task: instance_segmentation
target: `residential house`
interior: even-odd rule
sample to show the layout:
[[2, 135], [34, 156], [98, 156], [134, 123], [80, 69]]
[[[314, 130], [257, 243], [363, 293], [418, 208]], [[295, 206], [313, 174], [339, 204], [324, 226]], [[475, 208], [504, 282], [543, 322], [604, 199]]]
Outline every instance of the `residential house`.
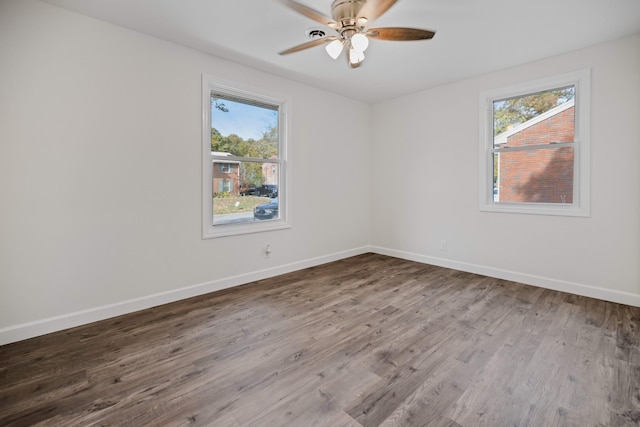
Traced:
[[261, 167], [262, 171], [263, 184], [268, 185], [278, 185], [278, 165], [275, 163], [263, 163]]
[[[213, 168], [213, 188], [214, 194], [225, 194], [240, 195], [240, 162], [231, 160], [223, 161], [218, 160], [212, 162]], [[211, 152], [211, 156], [231, 156], [231, 153]]]

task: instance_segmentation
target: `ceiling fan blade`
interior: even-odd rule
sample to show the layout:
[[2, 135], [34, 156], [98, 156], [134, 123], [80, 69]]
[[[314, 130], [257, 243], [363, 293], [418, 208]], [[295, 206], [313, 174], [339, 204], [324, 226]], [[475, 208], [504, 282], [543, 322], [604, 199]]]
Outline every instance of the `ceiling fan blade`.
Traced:
[[290, 48], [279, 53], [280, 55], [284, 55], [296, 52], [327, 43], [340, 38], [337, 36], [329, 36], [310, 41]]
[[334, 29], [338, 28], [340, 26], [336, 22], [313, 9], [292, 0], [280, 0], [280, 3], [301, 14], [324, 25]]
[[402, 41], [421, 40], [434, 38], [435, 32], [426, 30], [412, 28], [390, 27], [385, 27], [381, 28], [372, 28], [367, 31], [366, 35], [369, 37], [382, 40]]
[[397, 2], [397, 0], [366, 0], [366, 3], [362, 7], [358, 13], [358, 17], [365, 17], [369, 22], [377, 18], [387, 11], [387, 10]]

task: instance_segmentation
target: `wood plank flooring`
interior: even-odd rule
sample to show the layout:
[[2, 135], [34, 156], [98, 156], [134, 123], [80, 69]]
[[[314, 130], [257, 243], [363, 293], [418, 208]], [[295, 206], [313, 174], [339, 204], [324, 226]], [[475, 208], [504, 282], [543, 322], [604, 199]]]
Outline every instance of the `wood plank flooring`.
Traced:
[[373, 254], [366, 254], [239, 287], [0, 347], [0, 426], [149, 426], [325, 426], [329, 427], [410, 426], [458, 427], [495, 426], [640, 426], [640, 308], [626, 306]]

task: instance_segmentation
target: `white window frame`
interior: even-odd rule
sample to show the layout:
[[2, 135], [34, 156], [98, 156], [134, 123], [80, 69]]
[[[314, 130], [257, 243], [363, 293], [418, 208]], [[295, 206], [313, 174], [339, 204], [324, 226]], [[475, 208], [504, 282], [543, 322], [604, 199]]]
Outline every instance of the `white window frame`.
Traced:
[[[288, 142], [291, 138], [289, 111], [291, 107], [291, 100], [289, 96], [279, 93], [275, 93], [235, 82], [224, 80], [210, 75], [202, 74], [202, 204], [203, 210], [202, 221], [203, 239], [222, 237], [270, 231], [291, 228], [291, 215], [289, 207], [290, 193], [291, 186], [289, 181], [290, 171], [289, 161], [290, 151]], [[213, 210], [212, 191], [213, 173], [211, 147], [211, 96], [212, 92], [278, 106], [278, 125], [279, 147], [278, 157], [279, 177], [278, 191], [279, 211], [279, 218], [272, 220], [254, 221], [241, 223], [213, 225]], [[229, 156], [225, 159], [242, 161], [242, 158]], [[273, 162], [270, 158], [264, 162]]]
[[[498, 89], [482, 92], [479, 97], [480, 105], [479, 184], [479, 205], [480, 211], [510, 213], [552, 215], [586, 217], [590, 216], [590, 68]], [[495, 202], [493, 194], [493, 148], [494, 144], [493, 125], [493, 101], [550, 90], [567, 86], [575, 86], [575, 119], [574, 152], [573, 204], [537, 203], [515, 203]]]

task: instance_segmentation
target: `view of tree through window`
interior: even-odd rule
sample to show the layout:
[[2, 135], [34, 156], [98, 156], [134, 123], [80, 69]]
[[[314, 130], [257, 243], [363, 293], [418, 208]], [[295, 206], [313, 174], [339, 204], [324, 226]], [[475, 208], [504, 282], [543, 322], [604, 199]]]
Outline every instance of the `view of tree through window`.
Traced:
[[279, 107], [258, 101], [211, 92], [211, 139], [213, 218], [213, 225], [241, 223], [278, 219], [278, 193], [280, 185], [280, 163], [278, 125]]
[[534, 203], [573, 204], [574, 182], [575, 95], [575, 86], [568, 86], [540, 92], [493, 101], [493, 201], [500, 203]]

